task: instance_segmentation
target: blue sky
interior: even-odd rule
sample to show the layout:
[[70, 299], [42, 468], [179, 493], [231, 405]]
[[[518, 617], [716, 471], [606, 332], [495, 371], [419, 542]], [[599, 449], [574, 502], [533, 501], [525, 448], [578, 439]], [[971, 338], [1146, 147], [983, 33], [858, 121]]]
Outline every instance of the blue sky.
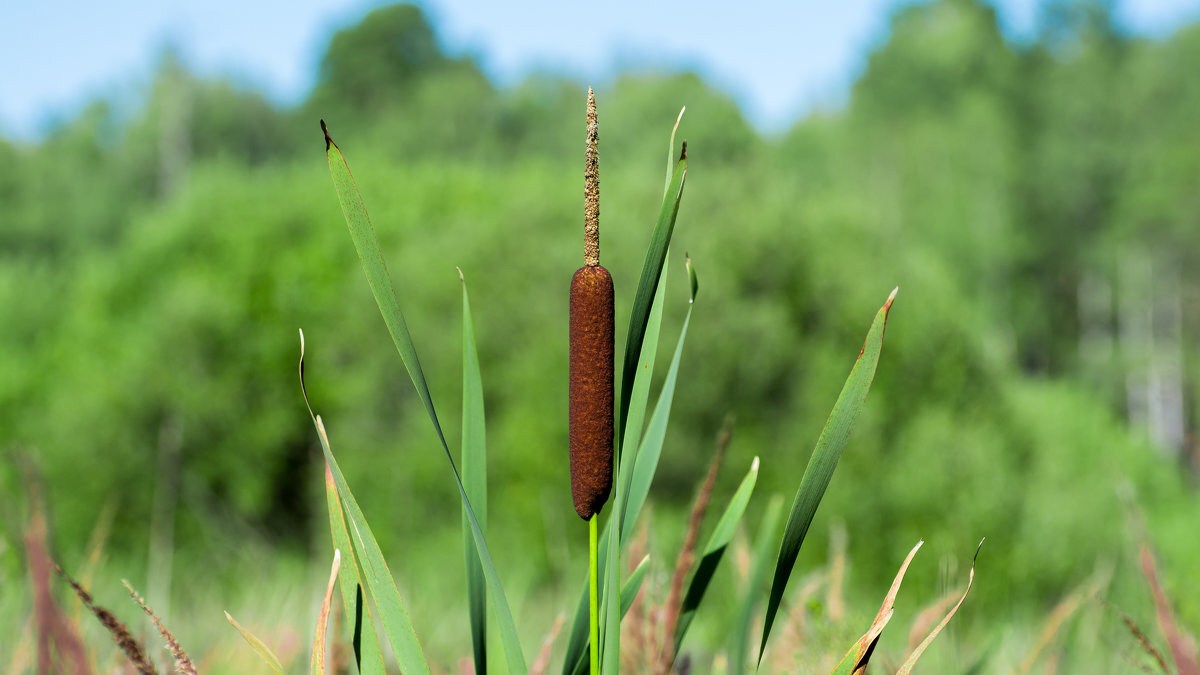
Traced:
[[[477, 55], [486, 72], [501, 85], [517, 81], [533, 68], [564, 74], [602, 87], [618, 69], [660, 67], [692, 67], [733, 96], [760, 130], [780, 129], [813, 107], [837, 103], [861, 68], [868, 50], [882, 38], [889, 13], [900, 3], [895, 0], [802, 0], [793, 2], [641, 1], [473, 2], [466, 0], [431, 0], [420, 2], [432, 19], [445, 47], [452, 53]], [[72, 115], [83, 102], [100, 95], [135, 100], [158, 54], [168, 43], [178, 48], [188, 66], [206, 75], [228, 75], [262, 90], [282, 104], [301, 99], [311, 85], [319, 53], [334, 29], [354, 23], [379, 2], [359, 0], [110, 0], [106, 2], [14, 1], [4, 10], [7, 31], [0, 43], [0, 63], [7, 64], [0, 88], [0, 135], [31, 140], [52, 118]], [[1200, 20], [1200, 0], [1118, 0], [1118, 18], [1126, 29], [1138, 34], [1167, 35], [1184, 23]], [[1038, 0], [994, 0], [1005, 30], [1013, 36], [1029, 35], [1036, 23]]]

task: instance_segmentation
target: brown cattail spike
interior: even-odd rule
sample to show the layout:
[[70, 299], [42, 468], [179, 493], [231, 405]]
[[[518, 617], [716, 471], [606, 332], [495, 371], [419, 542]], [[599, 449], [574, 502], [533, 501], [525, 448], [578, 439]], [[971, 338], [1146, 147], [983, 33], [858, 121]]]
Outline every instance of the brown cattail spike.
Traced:
[[589, 87], [587, 113], [587, 138], [585, 169], [585, 265], [574, 274], [570, 289], [569, 441], [572, 491], [575, 508], [581, 518], [588, 520], [600, 510], [610, 494], [613, 470], [614, 388], [614, 352], [615, 326], [613, 281], [609, 272], [599, 264], [599, 223], [598, 130], [594, 95]]
[[577, 513], [586, 521], [598, 512], [608, 498], [612, 482], [613, 464], [614, 390], [613, 382], [614, 356], [614, 292], [611, 276], [603, 266], [585, 266], [575, 272], [570, 289], [570, 336], [569, 437], [572, 493]]
[[598, 156], [598, 123], [593, 92], [589, 86], [587, 108], [587, 134], [585, 159], [585, 266], [599, 266], [599, 179]]

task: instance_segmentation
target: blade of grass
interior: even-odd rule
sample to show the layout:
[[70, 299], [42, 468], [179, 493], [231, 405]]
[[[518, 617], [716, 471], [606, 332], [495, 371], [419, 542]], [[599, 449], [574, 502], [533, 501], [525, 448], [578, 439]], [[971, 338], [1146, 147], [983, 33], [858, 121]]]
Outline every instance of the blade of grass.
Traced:
[[348, 531], [356, 548], [360, 552], [366, 591], [374, 600], [380, 612], [381, 620], [398, 662], [404, 672], [429, 673], [429, 668], [394, 579], [365, 517], [351, 491], [334, 457], [322, 419], [318, 414], [314, 420], [328, 463], [340, 497], [349, 517]]
[[760, 463], [757, 455], [753, 461], [751, 467], [731, 499], [704, 547], [700, 559], [683, 600], [680, 614], [674, 636], [674, 656], [678, 656], [682, 642], [702, 601], [716, 571], [743, 515], [755, 488]]
[[[689, 258], [685, 258], [685, 265], [689, 275], [691, 291], [688, 308], [673, 357], [649, 422], [635, 454], [631, 459], [632, 470], [624, 472], [627, 476], [623, 510], [621, 534], [622, 540], [629, 537], [647, 498], [659, 461], [668, 425], [680, 363], [698, 288], [694, 266]], [[657, 343], [661, 313], [658, 300], [646, 335]], [[651, 366], [644, 377], [648, 391]], [[641, 383], [635, 383], [635, 392], [642, 387]], [[659, 293], [665, 295], [665, 285]]]
[[932, 642], [945, 627], [960, 607], [967, 596], [973, 583], [974, 573], [979, 551], [983, 543], [982, 539], [978, 545], [973, 559], [966, 588], [958, 602], [909, 656], [898, 671], [896, 675], [909, 675], [919, 658]]
[[687, 171], [686, 148], [685, 142], [673, 176], [668, 185], [643, 266], [632, 310], [625, 351], [619, 410], [621, 420], [618, 437], [624, 439], [626, 431], [632, 391], [635, 377], [637, 373], [651, 307], [675, 224]]
[[[604, 621], [601, 628], [601, 672], [605, 675], [615, 675], [619, 672], [620, 642], [620, 596], [614, 594], [619, 593], [620, 565], [620, 536], [613, 536], [607, 550], [607, 560], [604, 589], [601, 604]], [[618, 488], [615, 512], [620, 510], [622, 492]]]
[[833, 671], [834, 675], [843, 675], [858, 674], [864, 672], [881, 634], [893, 615], [895, 600], [907, 570], [916, 553], [923, 546], [923, 541], [918, 541], [905, 558], [870, 628], [848, 651]]
[[729, 671], [730, 675], [740, 675], [745, 672], [747, 661], [749, 635], [754, 609], [771, 560], [771, 547], [779, 527], [784, 498], [780, 495], [773, 495], [764, 515], [753, 549], [753, 561], [745, 598], [742, 603], [740, 612], [734, 624], [730, 648]]
[[251, 646], [271, 669], [275, 671], [276, 675], [283, 675], [283, 665], [280, 660], [266, 643], [245, 628], [230, 615], [227, 610], [226, 618], [238, 631], [245, 640], [247, 644]]
[[366, 591], [374, 598], [384, 629], [401, 670], [407, 673], [429, 673], [429, 667], [401, 596], [379, 546], [362, 511], [353, 495], [335, 458], [322, 419], [312, 411], [304, 383], [304, 365], [305, 345], [303, 333], [300, 330], [301, 350], [299, 372], [302, 394], [314, 423], [336, 491], [350, 521], [347, 531], [361, 562]]
[[[462, 334], [463, 366], [462, 383], [462, 479], [469, 501], [474, 508], [480, 531], [486, 536], [487, 524], [487, 485], [486, 476], [487, 464], [485, 416], [482, 381], [466, 284], [460, 268], [459, 273], [462, 288], [463, 324]], [[487, 675], [486, 645], [487, 597], [486, 581], [466, 510], [464, 505], [462, 518], [468, 602], [468, 608], [476, 675]]]
[[646, 555], [630, 574], [621, 590], [621, 614], [622, 618], [628, 613], [643, 583], [646, 573], [648, 569], [649, 555]]
[[284, 669], [278, 658], [266, 644], [252, 633], [241, 625], [226, 611], [225, 615], [227, 619], [246, 641], [259, 655], [268, 666], [272, 668], [277, 675], [283, 675]]
[[335, 549], [329, 579], [314, 632], [310, 670], [311, 675], [324, 675], [326, 671], [326, 651], [328, 618], [331, 609], [334, 586], [338, 579], [338, 573], [341, 562], [341, 550]]
[[410, 335], [388, 273], [381, 249], [363, 201], [343, 154], [330, 137], [323, 121], [321, 125], [325, 137], [328, 162], [340, 205], [365, 274], [385, 323], [441, 443], [466, 512], [488, 586], [492, 594], [502, 644], [510, 672], [523, 673], [527, 670], [511, 611], [483, 533], [445, 438]]
[[668, 150], [666, 162], [666, 168], [664, 188], [664, 196], [669, 193], [670, 184], [673, 176], [673, 168], [675, 161], [674, 145], [677, 132], [683, 116], [686, 110], [686, 106], [682, 106], [678, 115], [669, 140]]
[[831, 479], [858, 415], [864, 403], [876, 370], [882, 346], [887, 316], [898, 289], [894, 289], [875, 317], [859, 355], [833, 408], [813, 451], [803, 476], [788, 518], [777, 561], [768, 602], [758, 657], [760, 664], [788, 581], [797, 557], [817, 508]]
[[363, 599], [358, 558], [346, 526], [338, 490], [328, 460], [325, 464], [325, 478], [327, 506], [334, 549], [346, 551], [347, 561], [339, 569], [339, 586], [346, 615], [356, 618], [352, 643], [359, 672], [365, 675], [381, 675], [386, 671], [370, 606]]

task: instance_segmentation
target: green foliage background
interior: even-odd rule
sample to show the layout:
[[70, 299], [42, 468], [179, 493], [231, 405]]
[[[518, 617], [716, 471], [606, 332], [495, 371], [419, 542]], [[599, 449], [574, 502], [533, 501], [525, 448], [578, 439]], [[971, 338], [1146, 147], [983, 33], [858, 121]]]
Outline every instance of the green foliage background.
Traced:
[[[712, 436], [728, 412], [737, 416], [730, 466], [763, 457], [759, 492], [791, 494], [873, 311], [896, 283], [901, 289], [872, 393], [800, 562], [811, 567], [826, 556], [822, 529], [835, 517], [848, 525], [854, 586], [874, 598], [918, 537], [943, 570], [964, 566], [980, 536], [990, 539], [964, 622], [1041, 612], [1100, 566], [1114, 566], [1114, 597], [1150, 621], [1121, 494], [1134, 494], [1160, 549], [1168, 588], [1187, 623], [1200, 625], [1200, 552], [1195, 535], [1200, 314], [1199, 79], [1200, 25], [1158, 41], [1123, 36], [1102, 4], [1054, 2], [1035, 41], [1015, 45], [1000, 34], [993, 11], [974, 0], [940, 0], [900, 9], [841, 110], [812, 114], [778, 137], [760, 136], [728, 97], [691, 73], [627, 74], [600, 90], [603, 260], [616, 279], [621, 331], [661, 189], [663, 143], [681, 104], [691, 166], [672, 258], [689, 252], [703, 280], [655, 499], [667, 514], [685, 507], [706, 466]], [[348, 156], [373, 217], [442, 415], [454, 420], [460, 375], [458, 266], [471, 288], [489, 420], [491, 533], [501, 566], [526, 583], [573, 583], [582, 551], [571, 514], [565, 443], [567, 284], [580, 258], [584, 86], [555, 76], [533, 75], [511, 90], [494, 87], [472, 60], [447, 57], [419, 9], [385, 7], [332, 37], [309, 99], [286, 109], [235, 83], [198, 78], [167, 53], [137, 107], [98, 100], [33, 144], [0, 139], [0, 475], [4, 524], [0, 577], [19, 585], [26, 464], [44, 481], [60, 558], [76, 565], [101, 505], [118, 505], [109, 551], [130, 579], [144, 574], [157, 486], [177, 498], [175, 575], [232, 594], [247, 563], [264, 554], [303, 558], [325, 550], [319, 452], [296, 383], [297, 326], [308, 336], [310, 391], [402, 584], [439, 584], [436, 565], [457, 565], [458, 498], [362, 277], [327, 175], [317, 119], [323, 116]], [[1173, 444], [1148, 433], [1129, 397], [1165, 353], [1182, 395], [1185, 437]], [[918, 598], [959, 580], [948, 573], [909, 576]], [[684, 285], [676, 263], [668, 323], [681, 321]], [[1149, 316], [1150, 346], [1127, 331], [1128, 316]], [[755, 523], [767, 500], [754, 500], [748, 518]]]

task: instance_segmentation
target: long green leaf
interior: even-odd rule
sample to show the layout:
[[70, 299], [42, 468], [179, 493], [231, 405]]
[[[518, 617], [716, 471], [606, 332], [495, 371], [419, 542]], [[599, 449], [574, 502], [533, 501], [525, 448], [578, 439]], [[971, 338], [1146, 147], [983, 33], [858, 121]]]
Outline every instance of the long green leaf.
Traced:
[[705, 545], [700, 559], [684, 597], [678, 619], [674, 636], [674, 655], [678, 655], [683, 640], [705, 595], [717, 568], [754, 491], [759, 469], [759, 458], [755, 456], [750, 469], [730, 501]]
[[858, 415], [864, 403], [874, 376], [882, 347], [887, 316], [896, 294], [896, 288], [877, 313], [858, 357], [837, 400], [813, 451], [803, 476], [788, 518], [777, 561], [768, 602], [758, 658], [760, 664], [788, 581], [797, 557], [817, 508], [831, 479]]
[[642, 585], [646, 573], [648, 569], [649, 555], [645, 555], [627, 579], [621, 590], [621, 614], [622, 618], [628, 613]]
[[650, 310], [674, 228], [687, 171], [686, 147], [685, 143], [671, 181], [667, 189], [645, 258], [631, 314], [625, 350], [621, 393], [619, 406], [620, 420], [619, 438], [624, 438], [634, 378], [637, 373]]
[[[482, 382], [465, 278], [459, 270], [462, 287], [463, 320], [462, 457], [462, 480], [470, 502], [474, 508], [480, 529], [486, 535], [487, 523], [486, 430]], [[462, 519], [467, 584], [469, 616], [476, 674], [483, 675], [487, 674], [486, 641], [486, 582], [465, 506]]]
[[242, 626], [226, 611], [225, 614], [226, 618], [263, 660], [278, 675], [283, 675], [284, 670], [282, 665], [278, 658], [266, 644], [251, 632]]
[[[690, 282], [689, 305], [673, 356], [652, 414], [635, 456], [631, 457], [632, 470], [628, 472], [627, 491], [624, 503], [621, 534], [623, 540], [629, 537], [648, 496], [651, 485], [659, 463], [668, 425], [684, 344], [688, 331], [698, 287], [695, 269], [688, 258], [686, 264]], [[658, 322], [652, 320], [647, 335], [653, 335], [657, 343]], [[660, 315], [661, 311], [656, 310], [651, 316]], [[635, 386], [635, 392], [642, 385], [638, 382]], [[644, 379], [651, 379], [648, 373]]]
[[783, 506], [783, 496], [774, 494], [768, 505], [753, 548], [752, 557], [752, 565], [746, 592], [738, 617], [733, 626], [730, 646], [729, 675], [741, 675], [745, 672], [747, 663], [747, 644], [754, 608], [757, 603], [759, 592], [762, 587], [771, 558], [771, 548], [778, 529]]
[[488, 586], [492, 594], [502, 644], [510, 672], [519, 673], [527, 670], [512, 614], [478, 519], [471, 504], [440, 425], [416, 352], [388, 273], [381, 249], [363, 201], [343, 154], [330, 137], [322, 121], [329, 166], [340, 204], [363, 269], [385, 323], [441, 443], [466, 512]]
[[[619, 672], [620, 658], [620, 599], [618, 594], [620, 573], [620, 541], [618, 536], [610, 537], [604, 576], [605, 581], [601, 601], [603, 621], [600, 627], [601, 651], [600, 668], [603, 675], [615, 675]], [[620, 511], [621, 491], [618, 486], [614, 513]], [[614, 527], [615, 518], [609, 517], [610, 527]]]
[[636, 468], [643, 443], [643, 428], [656, 361], [668, 280], [669, 275], [665, 273], [669, 266], [668, 261], [664, 260], [664, 273], [660, 277], [648, 318], [637, 371], [631, 390], [631, 396], [627, 414], [622, 416], [628, 418], [629, 423], [620, 442], [621, 448], [628, 448], [631, 452], [622, 452], [618, 458], [618, 498], [614, 497], [614, 512], [619, 514], [621, 539], [627, 537], [634, 520], [628, 517]]
[[345, 523], [340, 497], [328, 462], [325, 462], [325, 475], [327, 506], [334, 549], [344, 551], [345, 559], [339, 569], [339, 585], [346, 616], [355, 618], [353, 643], [358, 671], [364, 675], [384, 675], [385, 667], [370, 607], [363, 599], [358, 560]]
[[402, 671], [409, 673], [430, 673], [429, 668], [403, 601], [380, 548], [334, 456], [321, 416], [315, 414], [308, 399], [304, 378], [305, 339], [300, 330], [301, 353], [299, 367], [301, 390], [319, 437], [326, 460], [327, 469], [349, 521], [347, 531], [352, 545], [362, 566], [362, 578], [367, 592], [375, 599], [386, 634]]

